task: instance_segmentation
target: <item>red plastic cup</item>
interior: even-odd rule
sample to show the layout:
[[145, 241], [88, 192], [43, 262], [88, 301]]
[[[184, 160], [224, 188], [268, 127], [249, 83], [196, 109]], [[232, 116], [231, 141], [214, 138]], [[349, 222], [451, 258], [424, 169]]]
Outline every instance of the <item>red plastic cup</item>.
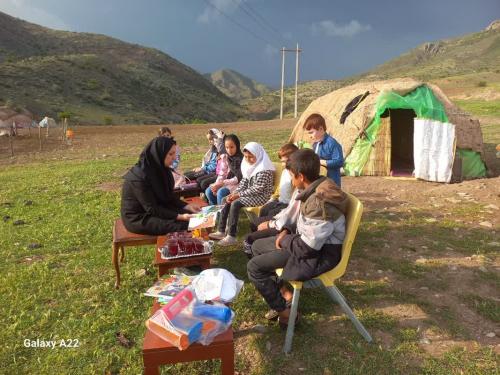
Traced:
[[191, 239], [185, 239], [184, 242], [184, 253], [188, 255], [193, 254], [194, 250], [194, 245], [195, 247], [194, 241]]
[[165, 242], [165, 246], [167, 247], [169, 256], [174, 256], [178, 255], [179, 249], [179, 243], [177, 239], [170, 239]]
[[186, 239], [182, 238], [179, 238], [177, 239], [178, 243], [178, 247], [179, 255], [183, 255], [185, 251], [185, 243]]
[[195, 247], [194, 252], [199, 254], [204, 252], [204, 245], [203, 241], [199, 240], [200, 239], [195, 239], [194, 242]]

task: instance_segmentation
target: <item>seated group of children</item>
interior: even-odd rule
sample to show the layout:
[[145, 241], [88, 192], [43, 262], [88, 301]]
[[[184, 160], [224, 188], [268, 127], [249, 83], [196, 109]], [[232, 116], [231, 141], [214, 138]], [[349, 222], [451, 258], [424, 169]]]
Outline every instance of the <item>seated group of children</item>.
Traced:
[[[281, 147], [278, 154], [283, 167], [277, 192], [273, 192], [275, 168], [264, 148], [256, 142], [248, 142], [241, 151], [238, 137], [233, 134], [227, 135], [216, 129], [210, 129], [207, 135], [210, 147], [203, 159], [202, 166], [185, 174], [189, 180], [196, 180], [210, 204], [223, 205], [217, 231], [209, 236], [223, 246], [238, 244], [236, 237], [239, 213], [243, 207], [262, 206], [259, 217], [251, 225], [251, 233], [246, 236], [242, 248], [250, 259], [247, 266], [249, 278], [271, 308], [265, 317], [269, 319], [279, 319], [281, 325], [287, 326], [292, 295], [275, 276], [275, 269], [284, 268], [282, 280], [308, 280], [333, 268], [340, 260], [345, 228], [346, 195], [340, 188], [340, 169], [343, 164], [342, 148], [338, 142], [326, 133], [325, 119], [315, 113], [306, 120], [304, 127], [313, 142], [312, 149], [299, 149], [289, 142]], [[165, 167], [170, 161], [172, 170], [178, 168], [179, 149], [169, 143], [171, 159], [165, 156]], [[194, 212], [197, 207], [185, 206], [181, 212]], [[320, 167], [327, 168], [327, 177], [320, 177]], [[185, 220], [186, 214], [179, 212], [176, 220]], [[171, 139], [171, 131], [161, 135]], [[171, 151], [175, 147], [175, 156]]]

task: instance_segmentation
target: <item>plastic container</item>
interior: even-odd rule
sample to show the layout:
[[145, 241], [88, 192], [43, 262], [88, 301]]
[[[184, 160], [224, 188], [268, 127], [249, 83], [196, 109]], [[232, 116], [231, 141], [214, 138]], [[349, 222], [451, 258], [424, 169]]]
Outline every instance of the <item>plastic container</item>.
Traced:
[[171, 320], [171, 324], [177, 330], [187, 335], [189, 343], [190, 344], [194, 343], [200, 338], [202, 331], [203, 326], [203, 322], [200, 320], [185, 314], [179, 314]]
[[190, 341], [188, 335], [184, 333], [179, 331], [171, 325], [163, 311], [159, 310], [152, 317], [146, 321], [146, 325], [148, 329], [161, 338], [166, 341], [175, 346], [181, 350], [184, 350], [188, 348], [190, 344]]
[[186, 349], [189, 345], [195, 342], [199, 342], [203, 345], [209, 345], [217, 335], [227, 330], [233, 320], [234, 314], [229, 307], [221, 305], [210, 305], [202, 303], [195, 298], [194, 291], [189, 288], [185, 288], [170, 301], [153, 315], [146, 323], [147, 327], [155, 334], [182, 350]]
[[211, 305], [203, 303], [194, 303], [192, 309], [192, 313], [194, 317], [198, 318], [202, 318], [215, 320], [220, 322], [224, 324], [228, 324], [231, 320], [232, 314], [231, 309], [226, 306], [220, 305]]

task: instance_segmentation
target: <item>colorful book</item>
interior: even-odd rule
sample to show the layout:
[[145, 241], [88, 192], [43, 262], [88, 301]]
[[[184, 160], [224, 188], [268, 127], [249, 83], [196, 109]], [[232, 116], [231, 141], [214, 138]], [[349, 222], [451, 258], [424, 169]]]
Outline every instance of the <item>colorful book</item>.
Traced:
[[217, 206], [217, 205], [202, 207], [201, 211], [202, 212], [191, 218], [189, 222], [188, 229], [190, 231], [198, 229], [209, 228], [214, 227], [216, 224], [217, 216], [218, 212], [224, 207], [221, 205]]
[[144, 293], [147, 296], [158, 298], [162, 301], [169, 300], [175, 296], [186, 287], [190, 285], [196, 276], [178, 275], [169, 275], [159, 280]]

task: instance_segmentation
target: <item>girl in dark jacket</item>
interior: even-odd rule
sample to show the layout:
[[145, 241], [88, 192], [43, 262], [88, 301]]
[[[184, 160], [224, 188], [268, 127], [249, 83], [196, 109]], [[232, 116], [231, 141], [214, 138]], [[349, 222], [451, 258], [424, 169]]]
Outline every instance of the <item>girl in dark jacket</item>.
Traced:
[[198, 212], [200, 208], [195, 205], [188, 205], [173, 194], [174, 184], [174, 178], [170, 167], [175, 159], [176, 155], [176, 143], [172, 138], [156, 137], [144, 148], [136, 165], [129, 170], [124, 177], [124, 182], [122, 191], [121, 216], [127, 230], [134, 233], [152, 235], [162, 235], [171, 232], [187, 230], [189, 220], [194, 212]]

